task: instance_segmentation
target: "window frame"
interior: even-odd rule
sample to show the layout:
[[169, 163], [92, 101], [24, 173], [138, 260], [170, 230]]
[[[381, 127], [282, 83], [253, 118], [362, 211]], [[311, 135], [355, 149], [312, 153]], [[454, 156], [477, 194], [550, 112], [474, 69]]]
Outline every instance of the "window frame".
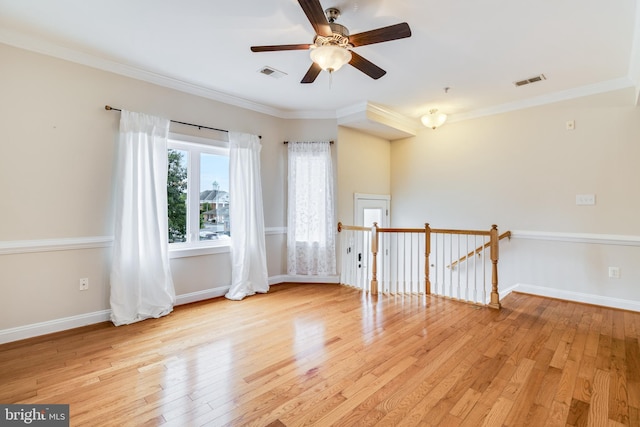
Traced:
[[[170, 258], [178, 258], [230, 252], [231, 239], [213, 240], [199, 240], [200, 208], [200, 154], [210, 154], [229, 157], [229, 143], [225, 141], [173, 133], [169, 133], [167, 145], [167, 150], [173, 149], [187, 152], [186, 161], [187, 165], [187, 242], [168, 243]], [[195, 226], [198, 230], [193, 232]], [[193, 199], [197, 200], [194, 205]]]

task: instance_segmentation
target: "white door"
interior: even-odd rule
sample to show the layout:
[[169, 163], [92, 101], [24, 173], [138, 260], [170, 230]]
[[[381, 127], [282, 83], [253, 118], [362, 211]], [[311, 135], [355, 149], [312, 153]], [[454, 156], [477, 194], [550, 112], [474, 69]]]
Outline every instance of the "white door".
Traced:
[[354, 221], [354, 225], [368, 227], [373, 225], [373, 222], [377, 222], [379, 227], [389, 227], [389, 214], [390, 196], [386, 195], [373, 195], [356, 193], [354, 196], [354, 210], [355, 216]]
[[[354, 199], [354, 225], [359, 226], [372, 227], [375, 222], [381, 228], [385, 228], [389, 226], [390, 220], [389, 214], [390, 196], [384, 195], [355, 194]], [[357, 270], [357, 278], [358, 282], [362, 288], [368, 289], [371, 278], [370, 266], [372, 262], [371, 243], [369, 238], [370, 234], [368, 232], [364, 238], [356, 243]], [[384, 266], [388, 265], [388, 261], [385, 250], [377, 252], [377, 278], [378, 282], [383, 282]], [[379, 243], [383, 249], [382, 240], [382, 236], [380, 236]], [[383, 289], [378, 289], [379, 293]]]

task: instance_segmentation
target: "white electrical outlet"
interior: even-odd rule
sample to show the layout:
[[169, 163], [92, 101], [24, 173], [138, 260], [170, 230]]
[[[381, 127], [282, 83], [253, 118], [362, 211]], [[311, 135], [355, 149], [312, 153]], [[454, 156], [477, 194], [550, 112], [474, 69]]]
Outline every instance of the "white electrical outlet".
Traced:
[[90, 289], [89, 288], [89, 279], [87, 278], [81, 278], [79, 281], [79, 290], [81, 291]]
[[618, 279], [620, 278], [620, 268], [618, 267], [610, 267], [608, 268], [609, 278], [613, 278]]

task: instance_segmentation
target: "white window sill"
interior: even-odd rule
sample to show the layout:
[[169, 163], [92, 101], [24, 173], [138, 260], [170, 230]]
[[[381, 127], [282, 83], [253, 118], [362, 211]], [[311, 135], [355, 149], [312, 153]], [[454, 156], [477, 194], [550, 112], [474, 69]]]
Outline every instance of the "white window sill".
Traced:
[[213, 246], [181, 246], [178, 244], [170, 244], [169, 249], [169, 259], [180, 258], [217, 254], [228, 253], [230, 252], [230, 244], [221, 244]]

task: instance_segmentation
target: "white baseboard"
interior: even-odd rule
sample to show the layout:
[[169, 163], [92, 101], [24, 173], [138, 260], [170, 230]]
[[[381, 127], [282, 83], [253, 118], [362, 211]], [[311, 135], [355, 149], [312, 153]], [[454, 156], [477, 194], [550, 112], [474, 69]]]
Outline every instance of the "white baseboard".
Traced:
[[[316, 283], [321, 284], [325, 283], [334, 284], [340, 284], [340, 278], [338, 275], [328, 276], [299, 275], [280, 275], [269, 279], [269, 284], [288, 283]], [[272, 279], [275, 281], [272, 283]]]
[[283, 275], [277, 275], [279, 276], [275, 276], [269, 277], [268, 282], [270, 286], [273, 285], [274, 285], [287, 282], [287, 276]]
[[[42, 335], [53, 333], [106, 321], [110, 321], [111, 309], [96, 312], [36, 323], [4, 330], [0, 330], [0, 344], [26, 339]], [[200, 291], [176, 296], [176, 306], [223, 296], [228, 292], [229, 286]]]
[[[2, 330], [0, 330], [0, 344], [16, 341], [102, 322], [109, 321], [111, 310], [104, 310], [96, 312], [89, 313], [43, 322]], [[526, 284], [517, 284], [499, 292], [502, 299], [512, 292], [518, 292], [614, 308], [640, 312], [640, 301], [635, 301], [576, 292]], [[269, 278], [269, 285], [275, 285], [281, 283], [339, 283], [339, 276], [298, 276], [280, 275]], [[176, 296], [176, 306], [223, 296], [227, 293], [229, 287], [225, 286]]]
[[[89, 313], [11, 328], [0, 330], [0, 344], [26, 339], [38, 336], [62, 331], [110, 320], [111, 310], [104, 310], [96, 312]], [[223, 296], [228, 292], [229, 288], [227, 285], [222, 287], [214, 288], [180, 295], [176, 296], [176, 301], [175, 305], [181, 305]], [[339, 276], [296, 276], [281, 275], [269, 277], [269, 285], [292, 282], [297, 283], [339, 283]]]
[[96, 312], [89, 313], [38, 323], [2, 330], [0, 330], [0, 344], [11, 342], [43, 335], [75, 328], [111, 320], [110, 319], [111, 310], [104, 310]]
[[516, 284], [516, 285], [510, 287], [506, 289], [500, 289], [499, 291], [500, 299], [504, 298], [505, 297], [511, 293], [511, 292], [516, 291], [519, 285]]
[[176, 301], [175, 305], [182, 305], [214, 298], [220, 297], [225, 295], [228, 291], [230, 287], [228, 286], [224, 286], [222, 287], [214, 288], [180, 295], [176, 296]]
[[629, 300], [590, 294], [532, 285], [526, 284], [517, 284], [499, 293], [502, 298], [512, 292], [519, 292], [541, 296], [601, 306], [640, 312], [640, 301]]

